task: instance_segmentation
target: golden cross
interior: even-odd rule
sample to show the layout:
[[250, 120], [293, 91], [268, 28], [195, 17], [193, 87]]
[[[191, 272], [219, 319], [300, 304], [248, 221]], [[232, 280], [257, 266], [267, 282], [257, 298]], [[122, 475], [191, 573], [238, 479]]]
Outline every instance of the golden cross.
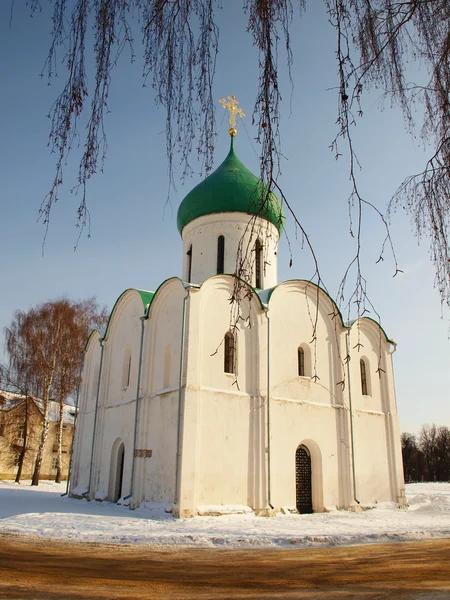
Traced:
[[229, 122], [230, 126], [229, 133], [231, 136], [235, 136], [237, 132], [236, 127], [236, 116], [242, 117], [241, 118], [245, 116], [242, 109], [237, 107], [238, 102], [233, 94], [231, 97], [228, 97], [228, 101], [224, 98], [219, 101], [225, 109], [229, 110]]

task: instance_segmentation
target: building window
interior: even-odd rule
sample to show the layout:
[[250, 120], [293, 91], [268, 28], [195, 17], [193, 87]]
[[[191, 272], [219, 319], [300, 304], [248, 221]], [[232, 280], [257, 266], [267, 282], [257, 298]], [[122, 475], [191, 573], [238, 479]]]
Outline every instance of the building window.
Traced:
[[226, 332], [224, 340], [224, 369], [225, 373], [229, 373], [233, 374], [236, 373], [236, 346], [235, 337], [232, 332]]
[[255, 245], [255, 287], [261, 289], [262, 289], [262, 246], [261, 241], [257, 238]]
[[22, 425], [18, 427], [17, 441], [19, 444], [23, 444], [25, 437], [25, 425]]
[[217, 254], [217, 274], [223, 274], [224, 272], [224, 252], [225, 240], [223, 235], [222, 235], [218, 237]]
[[4, 435], [5, 424], [4, 423], [0, 423], [0, 437], [3, 437]]
[[305, 376], [305, 353], [303, 348], [299, 347], [298, 350], [298, 375], [301, 376]]
[[311, 354], [310, 347], [306, 344], [301, 344], [297, 350], [297, 368], [298, 376], [303, 377], [311, 377], [312, 370], [311, 365]]
[[360, 359], [360, 364], [361, 386], [362, 395], [369, 396], [370, 396], [370, 390], [368, 376], [368, 368], [364, 359]]
[[52, 468], [51, 466], [52, 470], [58, 469], [57, 468], [57, 458], [55, 457], [56, 458], [52, 458]]
[[131, 365], [132, 361], [131, 350], [128, 346], [124, 352], [123, 364], [122, 383], [122, 387], [123, 389], [127, 388], [130, 384], [131, 372]]
[[192, 273], [192, 244], [191, 244], [186, 254], [187, 254], [187, 281], [191, 283]]

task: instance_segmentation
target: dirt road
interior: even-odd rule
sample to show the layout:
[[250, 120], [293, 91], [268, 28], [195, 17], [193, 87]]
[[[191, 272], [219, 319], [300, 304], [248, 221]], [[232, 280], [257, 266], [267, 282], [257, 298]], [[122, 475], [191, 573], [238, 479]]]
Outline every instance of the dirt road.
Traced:
[[450, 540], [314, 549], [260, 550], [188, 549], [76, 544], [23, 538], [0, 537], [0, 598], [13, 598], [22, 600], [135, 599], [181, 600], [188, 599], [294, 599], [334, 600], [343, 598], [412, 600], [450, 600]]

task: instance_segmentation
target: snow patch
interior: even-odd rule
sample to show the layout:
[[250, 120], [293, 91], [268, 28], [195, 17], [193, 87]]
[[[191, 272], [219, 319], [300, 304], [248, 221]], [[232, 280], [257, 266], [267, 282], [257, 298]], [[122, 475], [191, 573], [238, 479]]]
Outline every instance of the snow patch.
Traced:
[[94, 499], [97, 501], [104, 501], [107, 497], [107, 492], [106, 492], [103, 490], [97, 490], [94, 495]]
[[253, 514], [253, 510], [249, 506], [243, 505], [236, 505], [231, 504], [227, 505], [208, 505], [198, 506], [197, 511], [199, 516], [216, 516], [236, 514]]
[[[202, 510], [221, 511], [221, 516], [199, 516], [189, 519], [175, 519], [171, 513], [172, 504], [145, 502], [133, 511], [127, 505], [130, 499], [120, 506], [108, 501], [94, 502], [61, 496], [65, 491], [66, 483], [42, 482], [37, 488], [24, 481], [21, 485], [5, 481], [0, 483], [0, 533], [88, 542], [125, 544], [170, 545], [200, 547], [254, 548], [267, 547], [317, 547], [353, 544], [430, 539], [450, 536], [450, 483], [411, 484], [406, 486], [406, 497], [410, 506], [402, 511], [394, 503], [379, 503], [372, 509], [357, 513], [334, 509], [328, 512], [300, 515], [289, 512], [294, 507], [285, 507], [285, 514], [279, 513], [272, 518], [257, 517], [248, 507], [237, 507], [245, 511], [236, 515], [236, 506], [202, 506]], [[72, 491], [84, 494], [87, 488], [79, 488]]]
[[[72, 490], [71, 491], [71, 495], [75, 498], [83, 498], [88, 492], [88, 488], [82, 487], [76, 487]], [[42, 483], [38, 484], [41, 485], [42, 485]]]

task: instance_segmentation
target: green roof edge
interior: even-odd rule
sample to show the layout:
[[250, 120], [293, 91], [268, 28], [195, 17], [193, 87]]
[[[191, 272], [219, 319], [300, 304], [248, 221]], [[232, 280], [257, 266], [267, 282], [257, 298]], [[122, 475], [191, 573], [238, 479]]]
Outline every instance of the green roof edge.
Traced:
[[369, 320], [376, 324], [378, 328], [382, 331], [386, 339], [386, 341], [392, 344], [397, 345], [395, 341], [388, 337], [382, 325], [377, 321], [371, 317], [366, 316], [362, 316], [355, 319], [346, 322], [346, 325], [349, 329], [352, 328], [354, 324], [358, 321], [365, 320]]

